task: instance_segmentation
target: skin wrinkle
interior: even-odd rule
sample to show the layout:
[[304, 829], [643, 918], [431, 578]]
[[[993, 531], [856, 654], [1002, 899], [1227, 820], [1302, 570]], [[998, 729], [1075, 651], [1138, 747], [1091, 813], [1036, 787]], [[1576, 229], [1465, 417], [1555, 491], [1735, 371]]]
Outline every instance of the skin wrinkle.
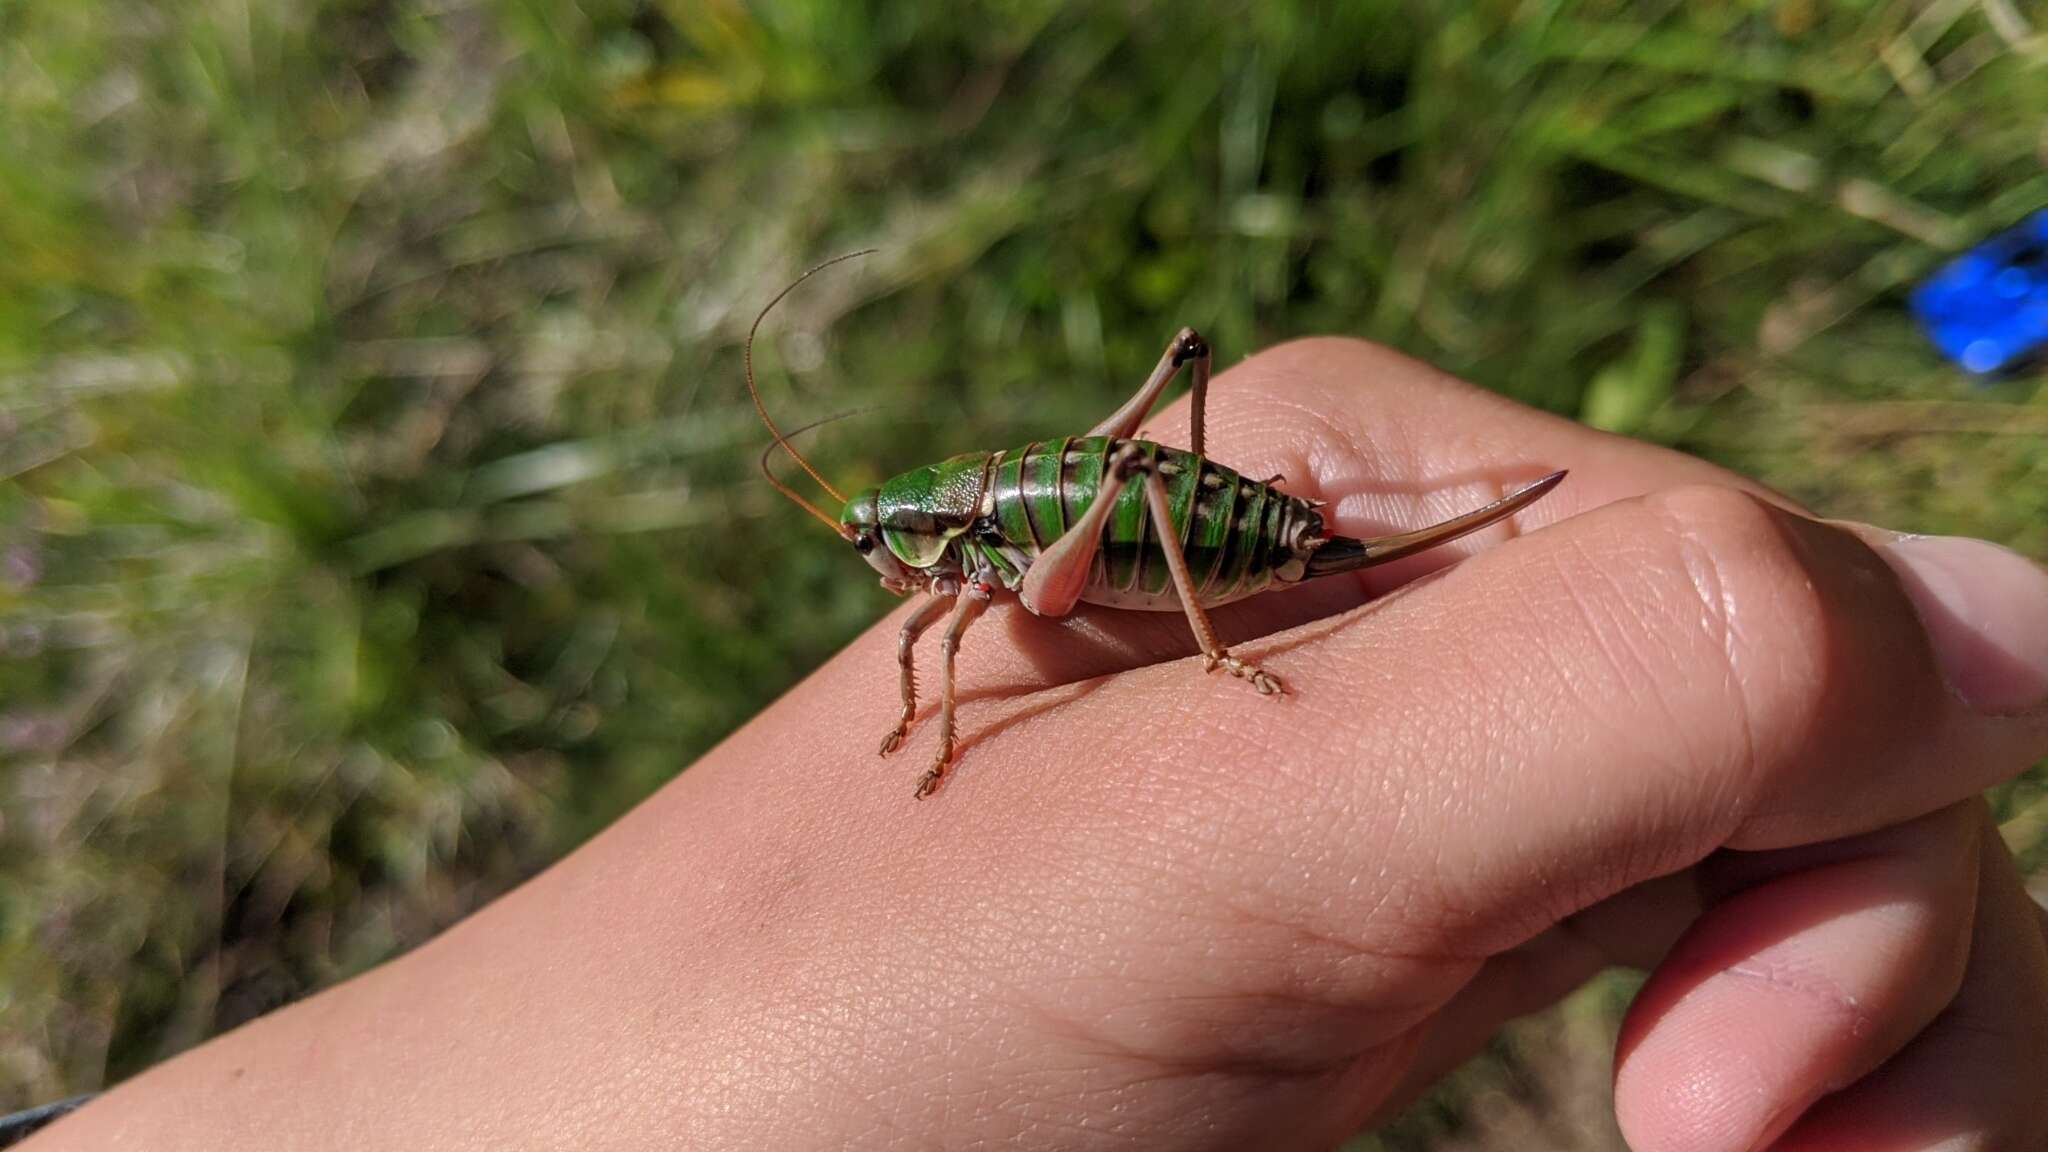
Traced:
[[[1445, 999], [1478, 968], [1479, 961], [1426, 954], [1407, 954], [1381, 947], [1372, 947], [1313, 926], [1261, 910], [1255, 903], [1231, 902], [1224, 906], [1246, 923], [1271, 929], [1288, 942], [1286, 952], [1292, 964], [1298, 965], [1310, 949], [1322, 955], [1313, 966], [1347, 969], [1342, 982], [1360, 987], [1370, 986], [1370, 976], [1361, 977], [1353, 970], [1362, 967], [1373, 973], [1392, 969], [1420, 970], [1433, 975], [1441, 975], [1446, 985]], [[1334, 1009], [1348, 1006], [1352, 1001], [1330, 989], [1318, 995], [1305, 992], [1301, 994]], [[1404, 1024], [1386, 1031], [1397, 1032], [1408, 1026]]]
[[[1717, 594], [1707, 594], [1706, 586], [1720, 587], [1718, 573], [1702, 578], [1697, 571], [1700, 546], [1695, 542], [1696, 531], [1653, 500], [1644, 502], [1644, 509], [1670, 529], [1671, 549], [1662, 549], [1644, 566], [1661, 572], [1672, 569], [1665, 552], [1676, 551], [1680, 569], [1687, 572], [1685, 603], [1675, 604], [1661, 598], [1651, 613], [1638, 614], [1634, 631], [1655, 634], [1672, 631], [1674, 626], [1690, 620], [1707, 639], [1704, 645], [1687, 646], [1689, 656], [1698, 647], [1725, 658], [1730, 646], [1725, 640], [1731, 621], [1721, 610], [1727, 602]], [[1662, 733], [1688, 736], [1682, 754], [1675, 753], [1669, 762], [1675, 769], [1674, 779], [1714, 781], [1720, 774], [1710, 770], [1710, 758], [1701, 753], [1693, 729], [1701, 726], [1684, 722], [1684, 713], [1675, 699], [1661, 692], [1649, 695], [1660, 710], [1666, 723]], [[1738, 676], [1733, 666], [1725, 665], [1708, 673], [1719, 672], [1718, 683], [1727, 684]], [[1697, 687], [1702, 677], [1689, 674], [1689, 687]], [[1626, 601], [1623, 589], [1616, 585], [1617, 598]], [[1644, 676], [1638, 678], [1655, 683], [1662, 678]], [[1742, 727], [1751, 729], [1745, 717]], [[1746, 742], [1753, 749], [1753, 740]]]
[[[1370, 898], [1357, 910], [1361, 923], [1416, 923], [1424, 918], [1417, 908], [1424, 898], [1415, 884], [1410, 883], [1386, 862], [1389, 856], [1383, 856], [1378, 868], [1360, 879], [1369, 883]], [[1383, 792], [1392, 797], [1382, 810], [1388, 813], [1392, 823], [1383, 837], [1392, 859], [1418, 855], [1435, 841], [1417, 821], [1419, 809], [1417, 798], [1402, 790], [1400, 782], [1391, 776], [1377, 776]], [[1355, 895], [1355, 884], [1346, 896]], [[1373, 808], [1368, 804], [1363, 810], [1370, 812]]]
[[[1132, 1086], [1166, 1080], [1247, 1079], [1278, 1083], [1321, 1080], [1368, 1049], [1364, 1046], [1335, 1058], [1303, 1057], [1288, 1058], [1277, 1053], [1258, 1053], [1227, 1042], [1225, 1035], [1199, 1037], [1211, 1041], [1205, 1048], [1193, 1048], [1186, 1043], [1196, 1030], [1181, 1028], [1168, 1031], [1168, 1043], [1139, 1045], [1116, 1038], [1106, 1028], [1090, 1026], [1071, 1014], [1063, 1018], [1068, 1029], [1062, 1034], [1078, 1050], [1109, 1058], [1132, 1070], [1121, 1076]], [[1146, 1004], [1147, 1011], [1156, 1012], [1158, 1007]]]
[[[1640, 655], [1619, 644], [1617, 635], [1652, 623], [1640, 614], [1625, 626], [1617, 626], [1611, 614], [1597, 609], [1618, 602], [1627, 603], [1620, 577], [1607, 572], [1605, 558], [1593, 555], [1591, 541], [1573, 540], [1567, 545], [1579, 562], [1569, 569], [1553, 562], [1566, 593], [1561, 599], [1568, 604], [1599, 652], [1600, 667], [1613, 673], [1613, 684], [1587, 685], [1587, 691], [1620, 690], [1627, 705], [1644, 704], [1654, 706], [1662, 716], [1664, 734], [1680, 729], [1679, 716], [1671, 701], [1654, 692], [1642, 696], [1631, 691], [1639, 684], [1655, 685], [1651, 665]], [[1610, 734], [1625, 735], [1634, 707], [1614, 709], [1611, 699], [1585, 699], [1579, 714], [1601, 724]], [[1573, 684], [1568, 665], [1556, 666], [1561, 683]], [[1654, 766], [1660, 757], [1658, 747], [1645, 748], [1644, 754]], [[1560, 653], [1551, 658], [1557, 662], [1576, 659], [1577, 653]], [[1599, 581], [1600, 587], [1581, 586], [1587, 581]], [[1604, 719], [1611, 711], [1615, 719]]]
[[[1741, 678], [1731, 659], [1734, 609], [1708, 549], [1703, 565], [1695, 530], [1655, 500], [1642, 502], [1644, 509], [1668, 527], [1698, 611], [1690, 614], [1661, 602], [1653, 606], [1657, 616], [1638, 612], [1632, 628], [1621, 629], [1623, 635], [1658, 636], [1680, 619], [1692, 618], [1707, 639], [1704, 648], [1731, 661], [1718, 670], [1722, 686], [1739, 685]], [[1674, 828], [1701, 820], [1699, 814], [1725, 811], [1725, 805], [1712, 802], [1739, 774], [1708, 769], [1709, 756], [1701, 751], [1695, 724], [1686, 724], [1680, 702], [1665, 693], [1653, 691], [1635, 696], [1655, 705], [1665, 720], [1661, 732], [1682, 737], [1669, 748], [1654, 745], [1641, 753], [1647, 765], [1664, 765], [1666, 778], [1690, 784], [1683, 794], [1673, 793], [1663, 806], [1664, 819]], [[1621, 875], [1661, 876], [1696, 863], [1704, 854], [1698, 851], [1657, 851], [1660, 846], [1679, 844], [1690, 838], [1676, 835], [1665, 837], [1642, 837], [1634, 858], [1615, 862]], [[1731, 694], [1749, 764], [1761, 764], [1747, 705], [1738, 688]], [[1623, 676], [1626, 682], [1663, 683], [1666, 678], [1650, 674], [1655, 664], [1641, 653], [1630, 651], [1638, 676]], [[1643, 567], [1658, 571], [1669, 571], [1661, 550]], [[1616, 602], [1633, 603], [1617, 580], [1612, 590]], [[1721, 837], [1709, 828], [1702, 840], [1719, 844]], [[1704, 678], [1694, 674], [1690, 686], [1696, 689]], [[1596, 559], [1588, 554], [1587, 562], [1598, 570]], [[1701, 646], [1688, 646], [1689, 653]]]
[[1737, 850], [1721, 850], [1704, 860], [1698, 870], [1702, 897], [1708, 905], [1719, 904], [1746, 891], [1792, 873], [1907, 857], [1943, 862], [1943, 853], [1955, 857], [1951, 865], [1974, 878], [1977, 847], [1974, 836], [1958, 837], [1947, 825], [1967, 813], [1937, 813], [1875, 833], [1798, 847], [1778, 849], [1760, 853]]
[[[1720, 683], [1732, 688], [1723, 720], [1742, 734], [1742, 754], [1706, 779], [1723, 782], [1723, 787], [1699, 798], [1695, 809], [1716, 816], [1714, 843], [1727, 843], [1753, 814], [1761, 792], [1756, 783], [1759, 772], [1786, 751], [1763, 747], [1754, 685], [1795, 685], [1795, 691], [1775, 694], [1782, 715], [1771, 718], [1769, 730], [1803, 734], [1817, 729], [1835, 678], [1822, 659], [1828, 651], [1829, 611], [1807, 573], [1808, 558], [1786, 539], [1773, 511], [1747, 496], [1699, 489], [1662, 494], [1646, 503], [1670, 524], [1682, 565], [1695, 589], [1712, 644], [1727, 662], [1718, 670]], [[1755, 667], [1747, 655], [1756, 649], [1742, 642], [1738, 621], [1760, 614], [1767, 617], [1777, 652], [1796, 658], [1773, 668]], [[1679, 502], [1705, 505], [1705, 516], [1681, 515]], [[1702, 524], [1717, 528], [1716, 537], [1702, 537]]]
[[1082, 1070], [1098, 1073], [1110, 1065], [1103, 1057], [1116, 1061], [1113, 1087], [1095, 1090], [1126, 1093], [1135, 1088], [1167, 1082], [1224, 1082], [1222, 1087], [1201, 1089], [1197, 1098], [1207, 1098], [1220, 1091], [1250, 1091], [1256, 1085], [1294, 1084], [1306, 1088], [1341, 1074], [1349, 1060], [1287, 1062], [1256, 1057], [1228, 1056], [1210, 1059], [1169, 1055], [1157, 1049], [1140, 1047], [1112, 1036], [1093, 1016], [1086, 1020], [1035, 1001], [1020, 1005], [1033, 1014], [1045, 1036], [1064, 1037], [1073, 1052], [1095, 1056]]
[[[1723, 968], [1722, 973], [1754, 982], [1771, 989], [1789, 992], [1802, 999], [1820, 1006], [1845, 1022], [1848, 1035], [1859, 1037], [1867, 1036], [1875, 1027], [1874, 1019], [1864, 1008], [1859, 998], [1823, 971], [1816, 971], [1809, 967], [1751, 963], [1737, 963]], [[1841, 1085], [1828, 1085], [1831, 1090]]]
[[1007, 1100], [996, 1105], [995, 1109], [1024, 1121], [1015, 1134], [1002, 1142], [1007, 1146], [1021, 1148], [1068, 1147], [1065, 1141], [1047, 1142], [1045, 1137], [1050, 1134], [1068, 1137], [1124, 1136], [1132, 1120], [1117, 1120], [1106, 1124], [1096, 1123], [1093, 1114], [1075, 1121], [1043, 1114], [1045, 1110], [1033, 1101], [1020, 1100], [1013, 1103]]
[[[1156, 1001], [1139, 1001], [1107, 1015], [1091, 1009], [1097, 998], [1061, 996], [1048, 1001], [1016, 990], [1018, 999], [1050, 1033], [1103, 1054], [1144, 1062], [1162, 1071], [1205, 1065], [1288, 1080], [1326, 1071], [1352, 1060], [1374, 1040], [1362, 1026], [1373, 1014], [1358, 1015], [1365, 1005], [1348, 1007], [1333, 989], [1318, 991], [1304, 984], [1300, 993], [1280, 988], [1258, 990], [1211, 983], [1214, 992], [1209, 996], [1173, 994]], [[1303, 1010], [1358, 1016], [1358, 1025], [1326, 1030], [1345, 1046], [1322, 1053], [1285, 1054], [1285, 1048], [1298, 1042], [1304, 1024]], [[1207, 936], [1220, 939], [1233, 967], [1257, 960], [1257, 953], [1244, 953], [1239, 933]], [[1235, 1021], [1219, 1019], [1208, 1013], [1188, 1014], [1188, 1007], [1204, 1003], [1236, 1006], [1241, 1016]], [[1187, 937], [1201, 940], [1200, 925], [1188, 925]], [[1130, 1020], [1134, 1028], [1110, 1029], [1111, 1022]], [[1078, 977], [1080, 983], [1094, 984], [1100, 977]], [[1245, 1045], [1245, 1039], [1277, 1043]], [[1269, 1009], [1285, 1009], [1276, 1016]]]
[[1491, 1018], [1510, 1019], [1542, 1009], [1604, 968], [1634, 960], [1612, 955], [1586, 939], [1566, 937], [1555, 928], [1513, 950], [1493, 956], [1459, 993], [1462, 1001], [1449, 1015], [1439, 1016], [1415, 1029], [1421, 1040], [1415, 1061], [1407, 1065], [1399, 1084], [1371, 1111], [1371, 1122], [1379, 1123], [1400, 1113], [1432, 1084], [1482, 1047], [1485, 1037], [1473, 1032], [1463, 1015], [1482, 1005]]
[[[1496, 724], [1495, 739], [1484, 741], [1479, 753], [1488, 759], [1479, 769], [1465, 773], [1468, 783], [1461, 787], [1444, 787], [1440, 775], [1457, 775], [1442, 768], [1418, 776], [1403, 796], [1403, 813], [1416, 834], [1408, 840], [1412, 847], [1419, 837], [1432, 855], [1432, 865], [1412, 883], [1422, 894], [1417, 901], [1439, 910], [1422, 928], [1436, 934], [1444, 920], [1470, 920], [1477, 906], [1460, 897], [1474, 882], [1442, 854], [1449, 846], [1439, 838], [1424, 837], [1424, 829], [1469, 825], [1481, 810], [1496, 805], [1493, 790], [1509, 789], [1525, 775], [1524, 759], [1504, 750], [1536, 746], [1544, 734], [1531, 727], [1535, 717], [1519, 713], [1503, 716], [1487, 711]], [[1407, 742], [1410, 747], [1434, 750], [1463, 743], [1454, 736], [1447, 737], [1440, 725], [1455, 723], [1449, 718], [1426, 714], [1420, 719], [1424, 729]], [[1445, 949], [1435, 954], [1403, 949], [1398, 954], [1419, 961], [1439, 960], [1471, 963], [1485, 960], [1491, 948], [1475, 950]], [[1456, 682], [1486, 682], [1488, 670], [1468, 661], [1455, 675]], [[1534, 658], [1553, 662], [1556, 654], [1540, 649]], [[1447, 647], [1453, 654], [1463, 647], [1454, 643]], [[1469, 755], [1472, 749], [1460, 748], [1458, 753]], [[1565, 682], [1554, 675], [1549, 683]]]
[[[1735, 503], [1733, 518], [1736, 522], [1735, 532], [1739, 537], [1745, 529], [1752, 532], [1760, 524], [1768, 528], [1767, 513], [1745, 499], [1714, 494], [1694, 494], [1690, 499], [1716, 502], [1724, 512], [1723, 519], [1728, 519], [1726, 508]], [[1719, 595], [1702, 598], [1701, 603], [1710, 609], [1721, 607], [1737, 594], [1730, 590], [1730, 581], [1721, 575], [1717, 566], [1713, 587], [1719, 589]], [[1339, 640], [1362, 622], [1354, 618], [1340, 621], [1338, 625], [1317, 639], [1316, 643], [1329, 644]], [[1692, 540], [1698, 537], [1698, 526], [1682, 518], [1673, 518], [1682, 539]], [[1699, 553], [1709, 557], [1718, 556], [1719, 550], [1714, 544], [1698, 545]], [[1754, 747], [1754, 723], [1744, 717], [1745, 728], [1753, 735], [1746, 745]], [[1724, 674], [1723, 680], [1740, 679], [1739, 670]], [[1801, 591], [1811, 596], [1810, 583], [1799, 581]], [[1730, 644], [1724, 641], [1714, 646], [1721, 651], [1729, 651]], [[1730, 789], [1731, 795], [1743, 795], [1745, 790], [1738, 786]], [[1745, 756], [1747, 768], [1754, 769], [1755, 761]], [[1718, 615], [1710, 614], [1708, 619], [1718, 619]], [[1717, 505], [1711, 502], [1708, 509], [1713, 510]], [[1796, 633], [1809, 629], [1793, 628]], [[1767, 599], [1770, 593], [1759, 593]], [[1768, 575], [1757, 578], [1769, 580]]]
[[[1384, 831], [1389, 822], [1399, 822], [1401, 811], [1364, 807], [1347, 799], [1342, 774], [1312, 771], [1313, 765], [1304, 765], [1299, 775], [1279, 775], [1235, 810], [1242, 814], [1237, 821], [1254, 839], [1278, 846], [1268, 862], [1253, 858], [1229, 888], [1211, 887], [1209, 897], [1248, 916], [1266, 917], [1252, 908], [1288, 908], [1303, 920], [1302, 931], [1339, 945], [1339, 954], [1350, 956], [1368, 952], [1363, 943], [1373, 922], [1373, 909], [1335, 908], [1327, 896], [1304, 905], [1302, 895], [1329, 891], [1342, 872], [1352, 877], [1344, 888], [1356, 892], [1361, 873], [1383, 872], [1388, 854], [1398, 851], [1398, 839]], [[1386, 846], [1354, 861], [1330, 850], [1331, 844], [1381, 844]], [[1310, 802], [1293, 835], [1282, 824], [1290, 821], [1308, 796], [1332, 798], [1322, 803]]]
[[[1742, 621], [1747, 618], [1722, 577], [1721, 570], [1711, 550], [1703, 548], [1685, 522], [1665, 503], [1653, 506], [1669, 523], [1679, 544], [1679, 558], [1698, 595], [1704, 628], [1716, 639], [1725, 663], [1720, 670], [1723, 684], [1729, 688], [1738, 703], [1732, 715], [1742, 741], [1744, 762], [1752, 764], [1766, 763], [1754, 717], [1755, 701], [1749, 697], [1742, 673], [1743, 651], [1750, 647], [1743, 642]], [[1740, 802], [1745, 790], [1733, 786], [1732, 776], [1724, 795], [1704, 797], [1710, 802], [1710, 810], [1741, 810]]]

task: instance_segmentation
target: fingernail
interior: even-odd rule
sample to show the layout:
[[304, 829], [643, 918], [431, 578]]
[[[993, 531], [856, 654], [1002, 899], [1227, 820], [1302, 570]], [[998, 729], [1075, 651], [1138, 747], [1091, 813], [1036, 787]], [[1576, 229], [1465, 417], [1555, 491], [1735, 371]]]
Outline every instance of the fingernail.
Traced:
[[1939, 666], [1952, 690], [1973, 709], [1990, 714], [2021, 713], [2048, 704], [2048, 571], [2022, 555], [1986, 541], [1961, 537], [1919, 536], [1877, 532], [1879, 550], [1893, 566], [1918, 613]]

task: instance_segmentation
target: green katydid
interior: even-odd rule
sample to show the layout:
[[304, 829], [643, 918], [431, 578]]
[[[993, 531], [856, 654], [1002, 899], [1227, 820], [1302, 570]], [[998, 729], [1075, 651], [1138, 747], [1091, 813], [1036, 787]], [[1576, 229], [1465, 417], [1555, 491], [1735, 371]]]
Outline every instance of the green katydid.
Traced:
[[[773, 441], [843, 508], [834, 518], [775, 477], [764, 452], [761, 468], [775, 488], [848, 541], [894, 594], [925, 596], [898, 632], [901, 713], [879, 748], [884, 757], [900, 748], [917, 713], [913, 647], [923, 634], [944, 618], [938, 747], [914, 794], [925, 799], [943, 782], [956, 753], [955, 657], [966, 630], [998, 594], [1012, 595], [1037, 616], [1061, 617], [1083, 602], [1120, 609], [1185, 612], [1208, 672], [1221, 668], [1266, 696], [1284, 692], [1278, 677], [1231, 652], [1218, 640], [1206, 610], [1274, 588], [1385, 563], [1446, 543], [1501, 521], [1542, 497], [1566, 476], [1560, 469], [1490, 504], [1426, 528], [1368, 540], [1328, 534], [1317, 502], [1290, 495], [1270, 481], [1255, 481], [1204, 457], [1204, 406], [1211, 365], [1210, 347], [1193, 328], [1181, 329], [1144, 383], [1124, 405], [1082, 436], [1037, 441], [1017, 449], [966, 453], [906, 472], [846, 498], [790, 444], [763, 407], [751, 368], [754, 337], [769, 311], [809, 276], [864, 252], [847, 253], [809, 269], [770, 300], [755, 319], [746, 340], [745, 369], [750, 396]], [[1188, 451], [1132, 437], [1181, 369], [1189, 370], [1191, 423]]]

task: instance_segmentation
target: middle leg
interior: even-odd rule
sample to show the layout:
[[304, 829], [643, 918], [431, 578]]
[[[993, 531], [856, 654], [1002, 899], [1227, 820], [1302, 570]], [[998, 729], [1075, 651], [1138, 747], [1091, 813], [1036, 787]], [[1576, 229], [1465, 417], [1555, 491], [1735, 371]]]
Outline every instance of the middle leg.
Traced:
[[965, 584], [954, 602], [949, 624], [942, 640], [942, 674], [939, 741], [933, 764], [921, 778], [914, 797], [921, 800], [936, 791], [949, 769], [954, 754], [956, 733], [955, 714], [956, 655], [964, 632], [991, 602], [992, 589], [978, 581]]

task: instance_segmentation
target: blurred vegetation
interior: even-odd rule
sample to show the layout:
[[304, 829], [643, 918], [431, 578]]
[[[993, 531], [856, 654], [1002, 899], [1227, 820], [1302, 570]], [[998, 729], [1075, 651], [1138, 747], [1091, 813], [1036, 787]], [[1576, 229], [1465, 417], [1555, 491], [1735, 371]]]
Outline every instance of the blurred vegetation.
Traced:
[[[2048, 204], [2048, 41], [2009, 0], [1066, 3], [626, 0], [74, 0], [0, 5], [0, 920], [0, 1109], [94, 1088], [420, 941], [606, 824], [852, 636], [888, 605], [842, 548], [754, 482], [736, 345], [758, 304], [808, 261], [862, 245], [883, 253], [807, 286], [772, 323], [764, 374], [791, 421], [874, 403], [890, 412], [818, 434], [827, 467], [853, 485], [958, 450], [1084, 426], [1122, 397], [1179, 323], [1202, 325], [1227, 360], [1293, 334], [1341, 331], [1384, 341], [1523, 400], [1728, 462], [1833, 515], [1987, 537], [2048, 556], [2048, 392], [2039, 373], [1975, 386], [1926, 347], [1903, 312], [1903, 289], [1953, 251]], [[1604, 1146], [1607, 1043], [1627, 986], [1609, 982], [1513, 1035], [1367, 1148]], [[1998, 798], [2031, 868], [2048, 863], [2048, 787], [2035, 778]]]

